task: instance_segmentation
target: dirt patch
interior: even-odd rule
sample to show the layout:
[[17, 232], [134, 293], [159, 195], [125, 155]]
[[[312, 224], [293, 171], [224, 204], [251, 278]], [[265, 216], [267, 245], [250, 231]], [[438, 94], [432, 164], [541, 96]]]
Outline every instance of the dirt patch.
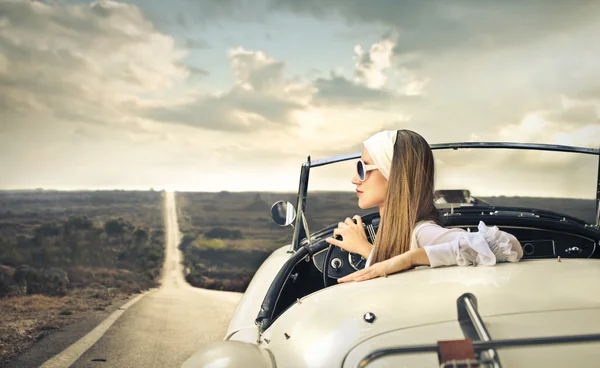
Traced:
[[67, 296], [59, 297], [54, 297], [42, 295], [31, 295], [6, 298], [0, 298], [0, 351], [0, 367], [21, 353], [35, 343], [54, 331], [72, 323], [90, 316], [94, 311], [103, 310], [116, 303], [127, 299], [132, 295], [116, 288], [89, 287], [82, 289], [73, 289]]

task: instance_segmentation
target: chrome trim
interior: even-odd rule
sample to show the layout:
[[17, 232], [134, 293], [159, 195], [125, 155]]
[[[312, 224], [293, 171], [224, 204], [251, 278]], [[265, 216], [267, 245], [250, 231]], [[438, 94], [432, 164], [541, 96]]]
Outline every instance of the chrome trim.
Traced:
[[374, 226], [371, 224], [370, 224], [366, 226], [366, 227], [370, 234], [371, 235], [372, 243], [373, 244], [375, 243], [376, 235], [376, 231], [375, 233]]
[[[556, 345], [574, 343], [579, 343], [600, 342], [600, 334], [583, 334], [579, 335], [573, 335], [544, 337], [524, 338], [502, 339], [487, 341], [473, 341], [472, 344], [476, 351], [498, 348], [521, 348], [530, 346], [549, 345]], [[438, 350], [438, 344], [431, 344], [427, 345], [420, 345], [404, 346], [393, 348], [382, 349], [376, 350], [368, 354], [360, 361], [356, 364], [355, 368], [364, 368], [375, 360], [386, 356], [407, 354], [424, 353], [436, 353]]]
[[596, 182], [596, 211], [597, 215], [596, 222], [596, 228], [600, 230], [600, 157], [599, 155], [598, 162], [598, 166]]
[[306, 233], [306, 237], [309, 248], [312, 245], [310, 232], [308, 226], [306, 218], [303, 211], [302, 212], [302, 222]]
[[580, 254], [584, 251], [582, 249], [576, 246], [572, 246], [572, 247], [565, 249], [565, 253], [566, 251], [570, 256], [571, 254], [571, 252], [576, 252], [576, 254]]
[[600, 149], [588, 148], [562, 145], [544, 144], [523, 143], [505, 142], [464, 142], [462, 143], [450, 143], [434, 144], [430, 145], [432, 150], [441, 149], [452, 149], [456, 150], [462, 148], [485, 148], [508, 149], [541, 150], [546, 151], [566, 152], [599, 155], [600, 155]]
[[349, 160], [353, 159], [357, 159], [361, 157], [361, 153], [353, 153], [351, 154], [341, 155], [323, 159], [315, 160], [310, 163], [310, 167], [316, 167], [323, 166], [328, 164], [340, 162]]
[[308, 155], [307, 161], [301, 165], [301, 169], [298, 194], [297, 197], [296, 216], [292, 240], [292, 242], [288, 253], [292, 253], [298, 250], [300, 241], [300, 234], [302, 223], [302, 218], [306, 208], [306, 201], [308, 184], [310, 169], [311, 159]]
[[[472, 293], [465, 293], [458, 298], [457, 303], [458, 320], [465, 337], [470, 339], [473, 341], [490, 341], [492, 340], [477, 310], [477, 299]], [[501, 368], [497, 352], [493, 349], [488, 349], [481, 353], [486, 353], [494, 368]]]
[[[600, 230], [600, 200], [598, 200], [597, 204], [596, 221], [595, 228], [599, 230]], [[599, 184], [600, 186], [600, 182], [599, 180]], [[599, 174], [600, 176], [600, 173]]]
[[[430, 144], [431, 150], [451, 149], [455, 150], [460, 149], [480, 149], [484, 148], [493, 149], [512, 149], [535, 150], [591, 154], [600, 156], [600, 149], [598, 149], [560, 145], [523, 143], [505, 142], [462, 142], [458, 143], [448, 143]], [[361, 158], [361, 153], [351, 153], [312, 161], [309, 165], [311, 167], [316, 167], [334, 163], [357, 159]]]

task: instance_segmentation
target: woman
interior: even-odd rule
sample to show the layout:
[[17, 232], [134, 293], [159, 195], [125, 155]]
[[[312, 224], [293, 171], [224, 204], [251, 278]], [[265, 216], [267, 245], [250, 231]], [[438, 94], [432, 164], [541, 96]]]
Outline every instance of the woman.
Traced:
[[434, 184], [434, 162], [432, 150], [423, 137], [409, 130], [379, 132], [363, 142], [362, 156], [352, 181], [356, 186], [359, 207], [364, 209], [378, 206], [381, 220], [374, 246], [368, 242], [359, 215], [347, 219], [334, 230], [334, 235], [342, 235], [342, 241], [331, 237], [325, 240], [350, 252], [360, 254], [367, 259], [365, 268], [340, 279], [337, 282], [361, 281], [396, 273], [420, 265], [438, 266], [479, 264], [484, 265], [493, 265], [498, 261], [516, 262], [524, 255], [519, 241], [511, 234], [499, 231], [497, 227], [487, 227], [483, 222], [479, 222], [479, 232], [468, 232], [460, 228], [447, 229], [438, 225], [438, 214], [433, 200]]

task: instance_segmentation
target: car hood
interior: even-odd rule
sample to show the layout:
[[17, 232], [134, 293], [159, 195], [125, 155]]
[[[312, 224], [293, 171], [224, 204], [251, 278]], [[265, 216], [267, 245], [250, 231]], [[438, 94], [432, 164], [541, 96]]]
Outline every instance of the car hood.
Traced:
[[[336, 285], [307, 296], [284, 312], [263, 335], [262, 346], [271, 350], [278, 366], [342, 366], [345, 356], [358, 345], [379, 335], [431, 325], [453, 325], [451, 333], [440, 327], [429, 337], [429, 344], [448, 337], [449, 333], [454, 340], [464, 338], [458, 326], [456, 300], [462, 294], [468, 292], [476, 296], [480, 315], [485, 323], [493, 316], [535, 314], [562, 311], [592, 310], [600, 308], [600, 295], [597, 291], [600, 278], [600, 259], [566, 259], [561, 262], [554, 260], [530, 260], [512, 264], [505, 263], [490, 267], [457, 267], [435, 268], [423, 267], [384, 278]], [[493, 339], [529, 336], [526, 325], [509, 323], [511, 328], [489, 328]], [[600, 322], [597, 316], [589, 321], [588, 328], [600, 334]], [[414, 342], [407, 333], [406, 338], [393, 338], [397, 344], [410, 344]], [[365, 322], [364, 315], [369, 312], [376, 316], [372, 323]], [[564, 321], [552, 319], [544, 323], [564, 324]]]
[[[594, 309], [553, 311], [491, 316], [485, 317], [485, 324], [492, 339], [528, 338], [588, 334], [595, 334], [599, 333], [600, 308]], [[577, 367], [597, 367], [600, 359], [600, 350], [597, 343], [571, 344], [496, 349], [502, 366], [509, 367], [569, 367], [575, 362]], [[351, 350], [344, 360], [343, 368], [353, 368], [370, 353], [378, 350], [403, 346], [426, 345], [434, 344], [438, 341], [464, 339], [459, 323], [453, 321], [390, 331], [367, 339]], [[384, 356], [371, 362], [368, 368], [387, 367], [439, 367], [437, 352], [429, 353], [393, 355]]]

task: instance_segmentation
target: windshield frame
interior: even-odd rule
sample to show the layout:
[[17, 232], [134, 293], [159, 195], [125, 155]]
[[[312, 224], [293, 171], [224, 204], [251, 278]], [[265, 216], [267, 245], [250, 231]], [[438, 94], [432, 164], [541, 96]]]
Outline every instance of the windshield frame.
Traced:
[[[443, 143], [430, 145], [432, 150], [453, 149], [453, 150], [464, 149], [511, 149], [532, 150], [562, 152], [585, 154], [589, 154], [598, 156], [598, 166], [596, 182], [596, 224], [589, 224], [600, 230], [600, 149], [561, 145], [546, 144], [504, 142], [458, 142], [456, 143]], [[295, 252], [300, 246], [300, 240], [304, 234], [302, 223], [306, 207], [306, 202], [310, 170], [312, 168], [360, 158], [362, 153], [354, 153], [311, 161], [311, 156], [308, 156], [307, 161], [302, 164], [301, 169], [298, 194], [297, 198], [296, 215], [292, 244], [292, 248]]]

